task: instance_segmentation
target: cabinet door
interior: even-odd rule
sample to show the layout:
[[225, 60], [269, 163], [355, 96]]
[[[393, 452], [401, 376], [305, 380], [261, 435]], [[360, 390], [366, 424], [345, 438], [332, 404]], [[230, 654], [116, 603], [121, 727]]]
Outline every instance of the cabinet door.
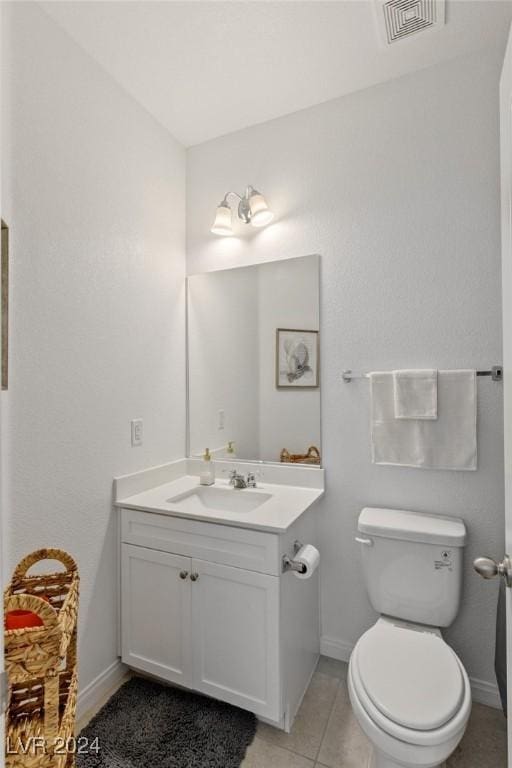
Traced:
[[[185, 686], [191, 685], [191, 585], [190, 579], [191, 559], [131, 545], [122, 544], [121, 592], [122, 661], [132, 667]], [[188, 575], [183, 579], [184, 571]]]
[[279, 652], [279, 578], [254, 572], [193, 559], [192, 564], [192, 611], [194, 688], [211, 696], [245, 708], [259, 715], [276, 721], [280, 719]]

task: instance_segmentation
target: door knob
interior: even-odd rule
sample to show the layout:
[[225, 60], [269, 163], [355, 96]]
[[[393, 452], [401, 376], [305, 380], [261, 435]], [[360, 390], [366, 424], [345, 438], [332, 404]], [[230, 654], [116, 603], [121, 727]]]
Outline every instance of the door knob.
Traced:
[[479, 573], [484, 579], [491, 579], [498, 575], [504, 578], [507, 587], [512, 587], [512, 562], [509, 555], [505, 555], [503, 561], [499, 563], [489, 557], [480, 557], [474, 560], [473, 566], [477, 573]]
[[198, 577], [199, 579], [199, 574], [195, 573], [192, 573], [190, 577], [193, 582], [197, 581]]
[[183, 570], [179, 573], [180, 579], [182, 579], [183, 580], [187, 578], [188, 574], [188, 571], [184, 570]]

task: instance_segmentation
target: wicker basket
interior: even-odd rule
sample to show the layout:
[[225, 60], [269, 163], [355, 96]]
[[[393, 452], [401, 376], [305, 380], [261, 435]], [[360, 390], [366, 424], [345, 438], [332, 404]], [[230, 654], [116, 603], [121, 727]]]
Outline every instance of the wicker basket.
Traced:
[[74, 764], [73, 751], [68, 749], [70, 739], [74, 736], [77, 690], [77, 673], [76, 668], [73, 673], [65, 672], [49, 677], [35, 679], [29, 682], [13, 684], [10, 688], [7, 735], [8, 751], [6, 758], [6, 768], [63, 768]]
[[305, 454], [290, 454], [288, 450], [284, 448], [281, 452], [280, 457], [280, 461], [283, 463], [292, 463], [315, 464], [321, 464], [321, 458], [319, 449], [315, 446], [310, 446]]
[[[42, 626], [4, 631], [5, 664], [9, 679], [9, 696], [6, 733], [8, 750], [6, 761], [8, 768], [61, 768], [74, 764], [73, 754], [66, 751], [67, 740], [74, 735], [77, 687], [77, 623], [79, 579], [76, 563], [66, 552], [54, 549], [43, 549], [28, 555], [16, 567], [10, 584], [5, 591], [4, 611], [25, 610], [35, 613], [42, 620]], [[41, 574], [27, 575], [28, 569], [44, 560], [58, 560], [66, 567], [65, 571]]]

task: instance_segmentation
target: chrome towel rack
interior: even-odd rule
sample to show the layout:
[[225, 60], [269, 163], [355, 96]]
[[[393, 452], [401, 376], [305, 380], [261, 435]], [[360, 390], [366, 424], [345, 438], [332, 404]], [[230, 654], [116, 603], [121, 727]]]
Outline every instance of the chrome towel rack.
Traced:
[[[490, 377], [493, 381], [498, 382], [503, 381], [503, 367], [500, 365], [495, 365], [489, 370], [477, 370], [475, 374], [479, 377]], [[369, 378], [369, 373], [363, 372], [355, 372], [349, 369], [347, 369], [342, 372], [342, 378], [345, 383], [349, 383], [354, 379]]]

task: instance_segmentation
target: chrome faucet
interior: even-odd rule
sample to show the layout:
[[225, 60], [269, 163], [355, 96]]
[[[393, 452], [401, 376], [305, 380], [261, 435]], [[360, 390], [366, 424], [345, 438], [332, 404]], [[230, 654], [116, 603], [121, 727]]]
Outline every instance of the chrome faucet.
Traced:
[[244, 489], [248, 487], [245, 479], [243, 475], [235, 472], [235, 473], [232, 479], [232, 483], [234, 488], [237, 489]]
[[254, 473], [249, 472], [246, 478], [235, 469], [230, 472], [229, 484], [236, 489], [256, 488], [256, 479]]

